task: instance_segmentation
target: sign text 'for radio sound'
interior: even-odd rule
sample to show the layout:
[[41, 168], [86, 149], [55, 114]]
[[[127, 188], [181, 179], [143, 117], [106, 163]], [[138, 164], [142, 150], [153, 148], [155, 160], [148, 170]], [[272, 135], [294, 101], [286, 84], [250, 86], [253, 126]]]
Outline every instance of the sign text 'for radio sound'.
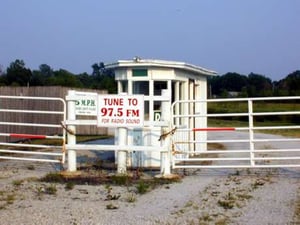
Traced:
[[144, 96], [142, 95], [98, 95], [98, 126], [105, 127], [142, 127], [144, 123]]

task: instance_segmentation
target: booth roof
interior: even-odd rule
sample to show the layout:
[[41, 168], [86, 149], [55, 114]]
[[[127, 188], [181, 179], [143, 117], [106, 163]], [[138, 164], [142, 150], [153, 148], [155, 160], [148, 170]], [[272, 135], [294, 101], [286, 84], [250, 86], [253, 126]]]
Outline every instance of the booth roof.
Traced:
[[150, 59], [142, 59], [138, 57], [136, 57], [132, 59], [134, 60], [118, 60], [117, 62], [104, 65], [107, 68], [115, 69], [119, 68], [148, 67], [158, 67], [173, 68], [180, 69], [192, 72], [203, 75], [209, 75], [214, 76], [212, 75], [217, 75], [217, 72], [210, 70], [197, 66], [183, 62], [171, 61], [164, 60]]

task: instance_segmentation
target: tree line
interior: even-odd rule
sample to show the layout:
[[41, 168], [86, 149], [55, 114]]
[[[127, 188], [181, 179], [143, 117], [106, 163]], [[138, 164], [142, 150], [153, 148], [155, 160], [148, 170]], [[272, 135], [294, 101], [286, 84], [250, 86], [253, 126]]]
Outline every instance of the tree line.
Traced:
[[95, 63], [91, 66], [92, 68], [92, 73], [90, 74], [86, 73], [74, 74], [64, 69], [54, 70], [47, 64], [41, 64], [38, 70], [31, 70], [27, 68], [24, 61], [19, 59], [14, 60], [16, 61], [10, 63], [10, 64], [6, 70], [0, 69], [0, 86], [61, 86], [81, 88], [86, 88], [104, 90], [108, 90], [109, 93], [117, 93], [117, 85], [114, 79], [114, 74], [112, 70], [105, 68], [104, 63]]
[[[0, 66], [0, 86], [60, 86], [95, 89], [106, 89], [110, 93], [117, 93], [117, 86], [114, 78], [114, 74], [112, 70], [106, 68], [103, 62], [91, 64], [92, 72], [91, 74], [86, 73], [74, 74], [64, 69], [54, 70], [47, 64], [41, 64], [37, 70], [31, 70], [27, 68], [24, 61], [17, 58], [15, 61], [11, 62], [5, 72]], [[273, 81], [269, 78], [263, 75], [251, 73], [248, 76], [232, 72], [219, 76], [209, 77], [208, 82], [208, 97], [256, 97], [283, 96], [300, 96], [300, 69], [287, 75], [284, 79], [277, 81]]]
[[300, 96], [300, 69], [287, 75], [285, 78], [278, 81], [273, 81], [269, 78], [263, 75], [251, 73], [247, 76], [232, 72], [225, 74], [221, 76], [210, 77], [208, 80], [209, 97], [260, 97], [283, 96]]

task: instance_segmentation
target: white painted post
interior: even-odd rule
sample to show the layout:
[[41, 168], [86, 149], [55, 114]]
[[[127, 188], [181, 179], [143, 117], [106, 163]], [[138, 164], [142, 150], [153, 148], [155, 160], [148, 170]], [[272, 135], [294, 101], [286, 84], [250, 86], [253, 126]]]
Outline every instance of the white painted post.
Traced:
[[[68, 150], [68, 154], [67, 152], [68, 158], [68, 171], [73, 172], [77, 170], [76, 163], [76, 151], [74, 150]], [[67, 120], [69, 121], [76, 120], [75, 107], [75, 101], [71, 100], [69, 100], [67, 104]], [[69, 131], [67, 134], [67, 143], [70, 145], [75, 145], [76, 143], [76, 135], [75, 137], [76, 127], [73, 125], [68, 125], [68, 130], [72, 131], [73, 133], [72, 135]], [[75, 91], [73, 90], [69, 90], [68, 92], [68, 96], [73, 96], [75, 95]]]
[[[180, 99], [180, 82], [178, 81], [176, 81], [175, 86], [175, 101], [179, 101]], [[179, 115], [180, 109], [180, 104], [177, 103], [175, 106], [175, 114], [178, 115]], [[177, 127], [180, 123], [180, 118], [178, 117], [177, 116], [175, 120], [175, 124]]]
[[[162, 152], [161, 155], [161, 175], [163, 176], [167, 176], [171, 174], [171, 166], [170, 164], [171, 150], [172, 149], [168, 148], [168, 152]], [[168, 101], [163, 101], [161, 105], [161, 120], [170, 122], [171, 115], [170, 114], [171, 103], [171, 99]], [[164, 146], [169, 147], [170, 145], [170, 135], [167, 135], [163, 141], [162, 139], [161, 145]], [[170, 97], [170, 93], [169, 90], [165, 90], [162, 90], [162, 96], [166, 97]], [[163, 133], [165, 129], [162, 129]], [[170, 127], [165, 127], [168, 128]]]
[[[195, 92], [195, 99], [200, 100], [202, 100], [194, 103], [195, 107], [195, 113], [200, 116], [195, 117], [195, 123], [194, 128], [206, 128], [207, 126], [207, 116], [207, 82], [206, 77], [201, 77], [196, 81]], [[200, 143], [195, 146], [196, 147], [195, 151], [207, 151], [207, 131], [203, 131], [199, 132], [195, 132], [195, 140]]]
[[[127, 158], [127, 154], [126, 150], [118, 150], [117, 157], [117, 173], [120, 174], [126, 174], [127, 170], [127, 164], [126, 166]], [[118, 130], [118, 142], [120, 146], [124, 146], [128, 144], [128, 129], [125, 127], [119, 127]], [[127, 93], [119, 93], [122, 95], [127, 95]]]
[[250, 157], [250, 161], [251, 167], [253, 167], [255, 166], [254, 153], [255, 146], [254, 145], [254, 131], [253, 126], [254, 128], [253, 115], [253, 101], [250, 99], [248, 99], [248, 108], [249, 126], [249, 137]]
[[[126, 169], [127, 154], [126, 150], [119, 150], [117, 154], [117, 170], [118, 174], [126, 174], [127, 168]], [[119, 145], [127, 145], [127, 128], [123, 127], [119, 127], [121, 128], [118, 128], [118, 131]]]

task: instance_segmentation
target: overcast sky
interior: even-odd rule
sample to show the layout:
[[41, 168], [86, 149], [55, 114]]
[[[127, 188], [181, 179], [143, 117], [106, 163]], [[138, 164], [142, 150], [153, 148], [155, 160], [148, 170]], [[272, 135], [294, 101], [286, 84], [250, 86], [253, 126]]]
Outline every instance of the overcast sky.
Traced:
[[135, 55], [145, 59], [157, 59], [181, 61], [217, 71], [221, 75], [227, 72], [236, 72], [246, 75], [252, 72], [264, 75], [274, 80], [280, 80], [293, 71], [300, 69], [300, 0], [144, 0], [109, 0], [105, 1], [97, 0], [0, 0], [0, 64], [5, 69], [14, 59], [23, 59], [29, 69], [38, 69], [39, 65], [44, 63], [56, 70], [62, 68], [74, 73], [92, 72], [91, 65], [96, 62], [110, 63], [122, 59], [132, 59]]

